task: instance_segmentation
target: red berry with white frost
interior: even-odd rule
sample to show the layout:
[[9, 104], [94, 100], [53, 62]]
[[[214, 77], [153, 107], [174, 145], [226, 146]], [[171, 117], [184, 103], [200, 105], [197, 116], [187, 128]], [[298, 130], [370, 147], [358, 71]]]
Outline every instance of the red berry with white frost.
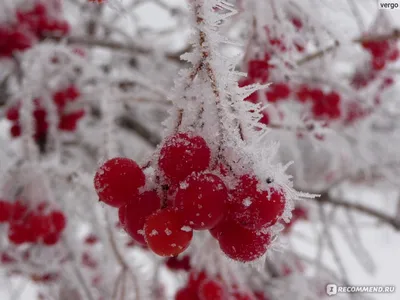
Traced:
[[228, 191], [223, 181], [216, 175], [204, 173], [206, 174], [193, 174], [181, 183], [175, 198], [174, 205], [184, 212], [186, 224], [192, 228], [198, 230], [209, 229], [214, 227], [223, 218], [225, 206], [228, 196]]
[[271, 240], [270, 234], [245, 228], [241, 226], [234, 221], [229, 219], [225, 219], [220, 223], [213, 230], [219, 242], [221, 250], [230, 258], [242, 262], [250, 262], [262, 256], [266, 252]]
[[209, 167], [211, 156], [211, 152], [205, 140], [200, 136], [192, 135], [189, 133], [178, 133], [168, 138], [161, 149], [158, 164], [160, 169], [168, 180], [175, 183], [182, 181], [193, 172], [201, 172]]
[[285, 206], [285, 197], [282, 192], [271, 188], [267, 191], [261, 190], [259, 186], [259, 182], [257, 178], [249, 175], [244, 175], [239, 180], [235, 188], [232, 192], [228, 204], [228, 214], [232, 219], [242, 226], [252, 230], [259, 230], [266, 226], [270, 226], [276, 223], [283, 213]]
[[145, 184], [145, 175], [136, 162], [128, 158], [116, 157], [105, 162], [97, 171], [94, 178], [94, 185], [97, 193], [101, 201], [111, 206], [120, 207], [138, 194], [138, 189]]
[[136, 197], [134, 197], [125, 205], [119, 208], [119, 220], [122, 226], [127, 233], [137, 242], [143, 245], [147, 245], [144, 236], [144, 225], [147, 218], [149, 216], [156, 211], [161, 208], [161, 201], [156, 192], [154, 191], [146, 191]]
[[144, 229], [145, 238], [150, 249], [155, 253], [161, 256], [175, 256], [186, 250], [190, 243], [194, 232], [184, 224], [184, 217], [182, 211], [172, 208], [158, 210], [147, 218]]

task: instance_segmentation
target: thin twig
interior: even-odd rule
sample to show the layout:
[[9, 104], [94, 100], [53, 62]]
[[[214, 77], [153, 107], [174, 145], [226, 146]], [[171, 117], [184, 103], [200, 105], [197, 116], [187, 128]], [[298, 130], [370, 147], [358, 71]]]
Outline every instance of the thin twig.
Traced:
[[400, 231], [400, 220], [397, 219], [384, 213], [358, 203], [353, 203], [337, 199], [331, 198], [326, 192], [320, 196], [322, 197], [313, 198], [313, 200], [322, 203], [328, 203], [335, 206], [342, 207], [348, 209], [357, 211], [375, 218], [382, 222], [392, 226], [395, 230]]

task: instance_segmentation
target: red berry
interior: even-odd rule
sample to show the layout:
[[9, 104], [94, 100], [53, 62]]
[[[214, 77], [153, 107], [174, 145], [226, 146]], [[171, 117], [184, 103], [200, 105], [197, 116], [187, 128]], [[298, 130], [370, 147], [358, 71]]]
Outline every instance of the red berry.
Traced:
[[174, 205], [183, 211], [187, 225], [196, 230], [209, 229], [214, 227], [223, 218], [225, 203], [228, 197], [228, 193], [225, 184], [218, 176], [211, 174], [191, 174], [185, 181], [180, 184], [175, 200]]
[[60, 234], [58, 233], [50, 233], [46, 235], [43, 240], [43, 243], [48, 246], [52, 246], [58, 243], [58, 242], [60, 238]]
[[11, 127], [10, 132], [12, 137], [17, 137], [21, 135], [21, 128], [19, 124], [15, 124]]
[[137, 195], [139, 187], [143, 186], [145, 183], [145, 175], [136, 162], [128, 158], [116, 157], [105, 162], [97, 171], [94, 178], [94, 185], [101, 202], [102, 201], [110, 206], [119, 207], [127, 203], [131, 199]]
[[13, 205], [9, 202], [4, 200], [0, 200], [0, 223], [8, 222], [12, 215]]
[[32, 214], [28, 219], [27, 221], [29, 224], [32, 233], [35, 237], [35, 241], [36, 240], [45, 236], [51, 231], [51, 220], [49, 216], [47, 216]]
[[380, 57], [376, 57], [375, 59], [375, 56], [372, 60], [372, 66], [373, 70], [379, 71], [384, 69], [386, 64], [386, 63], [385, 59]]
[[8, 109], [6, 115], [7, 119], [11, 121], [17, 121], [19, 118], [19, 108], [17, 107], [12, 107]]
[[200, 172], [205, 170], [209, 165], [211, 156], [211, 152], [205, 140], [199, 136], [192, 136], [187, 133], [178, 133], [167, 139], [160, 151], [160, 155], [158, 163], [160, 168], [166, 177], [174, 182], [178, 182], [183, 180], [193, 172]]
[[61, 108], [62, 108], [66, 105], [67, 99], [67, 97], [65, 91], [57, 91], [53, 96], [53, 100], [56, 105]]
[[175, 256], [184, 251], [190, 244], [193, 234], [192, 230], [185, 230], [184, 225], [184, 219], [181, 211], [169, 208], [167, 209], [159, 210], [147, 218], [144, 229], [145, 233], [145, 237], [149, 247], [152, 251], [161, 256]]
[[248, 64], [248, 74], [249, 78], [254, 79], [258, 79], [262, 82], [266, 82], [268, 80], [269, 74], [269, 66], [268, 62], [261, 60], [250, 60]]
[[175, 295], [175, 300], [199, 300], [199, 299], [196, 292], [190, 288], [189, 287], [185, 287], [181, 289], [177, 291], [177, 292]]
[[239, 225], [232, 220], [226, 219], [219, 224], [215, 230], [219, 232], [218, 239], [221, 250], [229, 257], [232, 259], [243, 262], [249, 262], [261, 257], [265, 253], [270, 242], [270, 235], [265, 233], [247, 229]]
[[228, 213], [232, 219], [239, 223], [240, 225], [253, 230], [259, 230], [266, 225], [270, 226], [275, 224], [284, 211], [285, 205], [285, 199], [282, 193], [272, 188], [269, 189], [270, 193], [267, 191], [259, 190], [258, 185], [258, 180], [254, 177], [247, 175], [245, 175], [240, 178], [238, 183], [232, 193], [228, 203]]
[[65, 95], [68, 100], [73, 101], [77, 99], [80, 95], [80, 91], [79, 90], [76, 86], [72, 85], [65, 90]]
[[199, 291], [200, 300], [223, 300], [227, 299], [227, 293], [223, 285], [219, 282], [215, 280], [212, 280], [208, 279], [203, 282], [200, 286]]
[[10, 221], [13, 223], [19, 223], [23, 222], [24, 218], [26, 218], [28, 215], [28, 208], [25, 203], [22, 202], [18, 200], [14, 203], [12, 210], [12, 217]]
[[8, 237], [9, 241], [17, 245], [25, 243], [30, 241], [31, 239], [31, 233], [30, 229], [27, 225], [20, 223], [12, 223], [9, 228], [8, 231]]
[[284, 83], [278, 83], [274, 85], [273, 84], [272, 88], [274, 91], [274, 93], [278, 100], [279, 99], [284, 99], [288, 97], [289, 97], [290, 93], [290, 89], [288, 85]]
[[53, 211], [50, 215], [51, 223], [54, 229], [58, 232], [59, 232], [63, 231], [66, 225], [66, 218], [62, 211]]
[[144, 236], [144, 225], [147, 218], [161, 207], [161, 201], [156, 192], [154, 191], [146, 191], [138, 196], [131, 199], [128, 204], [123, 206], [119, 208], [119, 220], [122, 226], [127, 233], [137, 242], [143, 245], [147, 245]]
[[309, 94], [311, 98], [314, 102], [321, 102], [323, 100], [324, 96], [324, 94], [322, 90], [318, 89], [313, 89], [308, 92], [311, 94]]

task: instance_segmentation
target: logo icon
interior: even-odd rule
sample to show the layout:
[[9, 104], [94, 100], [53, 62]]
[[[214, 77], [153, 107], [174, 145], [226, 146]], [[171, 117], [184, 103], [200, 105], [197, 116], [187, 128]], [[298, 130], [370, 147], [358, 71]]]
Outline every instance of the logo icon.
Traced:
[[326, 288], [326, 292], [328, 296], [336, 295], [338, 290], [337, 285], [335, 284], [327, 284]]

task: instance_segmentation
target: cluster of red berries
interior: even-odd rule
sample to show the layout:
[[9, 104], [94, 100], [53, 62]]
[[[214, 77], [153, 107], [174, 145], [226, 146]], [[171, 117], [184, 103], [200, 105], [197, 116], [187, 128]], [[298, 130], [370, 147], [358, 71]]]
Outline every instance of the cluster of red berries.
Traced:
[[[292, 98], [303, 104], [307, 103], [311, 103], [311, 112], [314, 119], [335, 120], [341, 117], [341, 95], [335, 91], [325, 92], [319, 88], [313, 88], [306, 85], [302, 85], [296, 88], [290, 88], [289, 83], [278, 82], [272, 84], [265, 93], [267, 99], [269, 103], [277, 103], [281, 101], [287, 101], [292, 95]], [[270, 69], [275, 67], [269, 63], [270, 55], [267, 53], [262, 61], [257, 59], [249, 61], [248, 68], [248, 77], [238, 83], [241, 86], [246, 86], [258, 82], [265, 83], [270, 79]], [[254, 103], [260, 102], [258, 92], [254, 92], [244, 100]], [[263, 112], [263, 116], [259, 122], [263, 123], [267, 125], [271, 122], [267, 112]]]
[[9, 202], [9, 201], [0, 200], [0, 223], [8, 223], [8, 238], [11, 243], [18, 245], [25, 243], [42, 243], [49, 246], [55, 245], [59, 240], [62, 233], [66, 226], [66, 217], [62, 211], [58, 210], [48, 211], [48, 204], [44, 202], [39, 204], [35, 209], [32, 209], [22, 201]]
[[397, 47], [396, 42], [391, 41], [387, 40], [380, 41], [364, 41], [361, 46], [370, 53], [371, 57], [371, 66], [374, 71], [379, 71], [384, 69], [387, 63], [396, 61], [400, 55], [399, 49]]
[[[356, 71], [351, 79], [351, 83], [354, 88], [359, 89], [363, 88], [369, 85], [372, 81], [376, 79], [379, 74], [389, 63], [397, 61], [400, 57], [400, 52], [395, 41], [383, 40], [381, 41], [365, 41], [361, 44], [363, 48], [370, 53], [371, 59], [369, 63], [371, 67], [366, 69]], [[385, 78], [381, 89], [386, 87], [391, 84], [393, 79], [389, 78]]]
[[[75, 131], [77, 126], [77, 122], [84, 116], [85, 112], [83, 109], [71, 112], [67, 112], [67, 106], [68, 102], [75, 102], [80, 97], [80, 93], [76, 86], [70, 84], [70, 86], [53, 94], [53, 101], [57, 108], [58, 115], [59, 119], [58, 128], [64, 131]], [[35, 108], [33, 114], [36, 124], [34, 137], [36, 141], [43, 139], [46, 136], [48, 128], [48, 123], [46, 120], [47, 112], [41, 103], [41, 99], [33, 99]], [[19, 103], [8, 109], [6, 116], [8, 120], [12, 121], [13, 124], [10, 130], [10, 132], [13, 137], [17, 137], [21, 135], [21, 127], [19, 122], [20, 116], [20, 110], [21, 104]]]
[[236, 286], [231, 287], [225, 283], [219, 278], [221, 276], [212, 277], [207, 275], [204, 271], [200, 272], [192, 271], [189, 276], [188, 282], [184, 287], [177, 291], [175, 296], [175, 300], [224, 300], [228, 299], [237, 300], [269, 300], [262, 292], [247, 292], [239, 291]]
[[51, 17], [45, 4], [38, 1], [30, 10], [25, 11], [17, 10], [15, 18], [17, 22], [14, 24], [0, 25], [0, 57], [11, 57], [14, 51], [22, 51], [31, 47], [36, 40], [42, 39], [49, 35], [59, 37], [67, 35], [69, 31], [69, 24], [63, 20], [58, 20]]
[[146, 177], [142, 170], [134, 161], [127, 158], [114, 158], [105, 162], [97, 171], [94, 180], [95, 188], [100, 200], [109, 205], [119, 208], [119, 221], [126, 232], [136, 241], [148, 246], [155, 253], [162, 256], [175, 256], [184, 251], [190, 244], [194, 230], [209, 230], [218, 241], [221, 249], [229, 258], [244, 262], [255, 260], [265, 253], [271, 237], [266, 229], [276, 223], [283, 213], [286, 201], [282, 191], [271, 188], [267, 191], [260, 189], [260, 183], [256, 176], [248, 174], [235, 177], [235, 188], [228, 190], [224, 181], [229, 176], [227, 168], [221, 168], [221, 164], [214, 164], [218, 167], [211, 167], [211, 151], [203, 137], [187, 133], [178, 133], [166, 139], [160, 151], [158, 162], [159, 174], [156, 179], [159, 186], [154, 189], [139, 191], [146, 184]]

